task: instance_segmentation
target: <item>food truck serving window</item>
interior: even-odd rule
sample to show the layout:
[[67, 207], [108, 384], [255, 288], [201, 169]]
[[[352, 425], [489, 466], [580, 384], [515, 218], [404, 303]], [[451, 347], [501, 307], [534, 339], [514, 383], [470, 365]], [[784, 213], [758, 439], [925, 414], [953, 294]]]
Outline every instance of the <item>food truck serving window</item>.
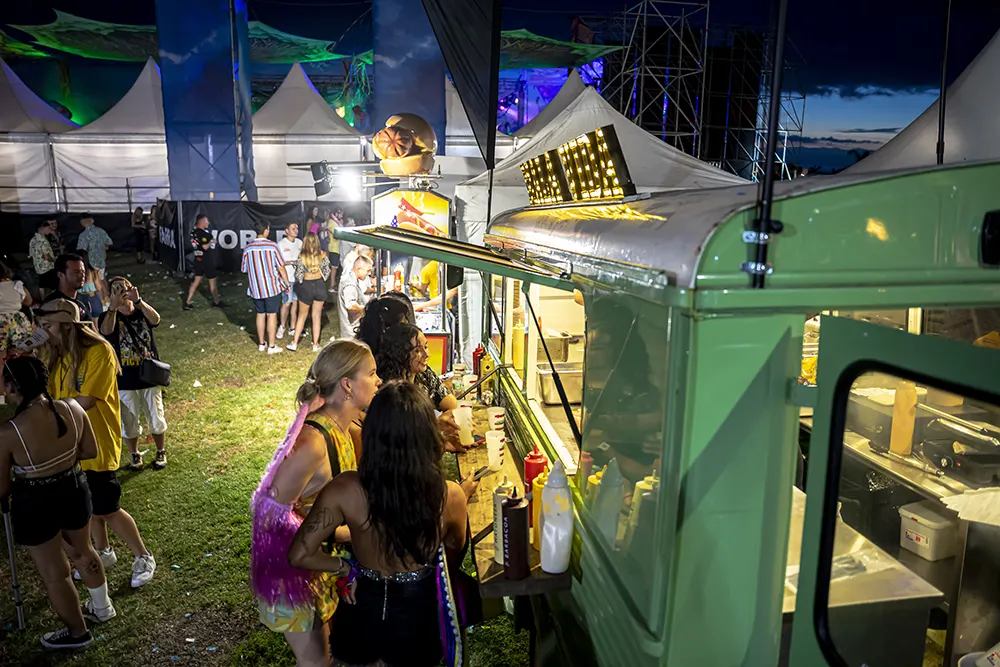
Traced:
[[563, 290], [572, 290], [572, 284], [566, 277], [532, 267], [487, 248], [439, 236], [433, 236], [386, 226], [368, 226], [370, 227], [338, 228], [334, 233], [337, 239], [442, 262], [451, 265], [522, 280]]

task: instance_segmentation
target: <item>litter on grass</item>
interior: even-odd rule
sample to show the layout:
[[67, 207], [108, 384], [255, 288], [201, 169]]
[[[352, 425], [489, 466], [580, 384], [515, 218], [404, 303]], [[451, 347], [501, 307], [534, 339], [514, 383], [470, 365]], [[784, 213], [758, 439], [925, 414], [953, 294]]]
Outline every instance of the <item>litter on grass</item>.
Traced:
[[199, 380], [195, 380], [193, 384], [193, 387], [197, 388], [198, 387], [202, 387], [202, 385]]

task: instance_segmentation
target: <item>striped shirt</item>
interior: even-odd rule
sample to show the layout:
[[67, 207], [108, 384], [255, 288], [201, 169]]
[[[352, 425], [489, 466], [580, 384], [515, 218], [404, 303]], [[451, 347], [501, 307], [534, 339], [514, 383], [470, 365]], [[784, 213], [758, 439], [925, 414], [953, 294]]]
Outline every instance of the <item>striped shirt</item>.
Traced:
[[248, 275], [248, 296], [255, 299], [263, 299], [283, 293], [286, 281], [282, 277], [279, 269], [285, 263], [278, 245], [274, 242], [266, 239], [257, 238], [246, 246], [243, 253], [241, 265], [241, 271]]

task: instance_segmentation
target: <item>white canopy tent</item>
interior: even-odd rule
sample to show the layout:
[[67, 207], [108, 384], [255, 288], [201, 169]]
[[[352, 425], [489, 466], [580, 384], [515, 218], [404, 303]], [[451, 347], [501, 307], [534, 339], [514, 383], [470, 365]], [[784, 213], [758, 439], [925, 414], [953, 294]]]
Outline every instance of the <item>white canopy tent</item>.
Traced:
[[[288, 163], [353, 162], [364, 160], [367, 140], [332, 109], [314, 87], [300, 64], [296, 61], [277, 90], [253, 117], [253, 142], [255, 179], [258, 190], [258, 200], [262, 202], [281, 202], [314, 198], [313, 179], [309, 169], [291, 169]], [[347, 176], [329, 197], [360, 200], [362, 196], [359, 177]]]
[[[638, 127], [613, 108], [593, 88], [587, 87], [544, 127], [507, 158], [498, 164], [493, 174], [493, 189], [490, 215], [528, 205], [529, 201], [520, 168], [522, 162], [555, 148], [580, 135], [608, 125], [614, 125], [632, 179], [639, 192], [648, 192], [710, 188], [746, 183], [744, 179], [714, 167], [670, 146]], [[481, 245], [488, 223], [487, 211], [490, 177], [486, 172], [458, 186], [456, 192], [459, 238]], [[482, 288], [479, 274], [467, 271], [463, 291], [463, 351], [467, 357], [478, 340], [481, 324], [475, 316], [468, 318], [468, 313], [481, 313]]]
[[558, 92], [540, 112], [526, 124], [514, 132], [513, 136], [519, 138], [530, 138], [545, 128], [571, 103], [585, 90], [586, 86], [577, 70], [573, 69], [567, 77], [565, 82]]
[[158, 65], [151, 57], [127, 93], [107, 112], [86, 126], [53, 138], [53, 147], [57, 176], [69, 210], [114, 211], [122, 210], [124, 201], [149, 208], [159, 197], [169, 197], [169, 181], [161, 81]]
[[[482, 154], [473, 132], [472, 127], [457, 90], [451, 80], [446, 75], [445, 82], [446, 122], [446, 135], [444, 145], [444, 156], [468, 158], [478, 158], [482, 161]], [[498, 161], [511, 154], [515, 147], [515, 139], [498, 131], [496, 135], [495, 154]], [[485, 168], [485, 163], [481, 162], [480, 169]]]
[[[944, 162], [948, 164], [976, 160], [1000, 158], [1000, 115], [997, 110], [1000, 98], [1000, 32], [998, 32], [976, 58], [947, 90], [945, 128], [945, 143]], [[914, 121], [878, 150], [846, 171], [854, 173], [932, 165], [936, 164], [936, 149], [938, 134], [939, 104], [937, 100]]]
[[72, 130], [78, 126], [61, 115], [28, 88], [7, 64], [0, 58], [0, 207], [13, 210], [42, 212], [54, 210], [56, 203], [54, 164], [48, 135]]

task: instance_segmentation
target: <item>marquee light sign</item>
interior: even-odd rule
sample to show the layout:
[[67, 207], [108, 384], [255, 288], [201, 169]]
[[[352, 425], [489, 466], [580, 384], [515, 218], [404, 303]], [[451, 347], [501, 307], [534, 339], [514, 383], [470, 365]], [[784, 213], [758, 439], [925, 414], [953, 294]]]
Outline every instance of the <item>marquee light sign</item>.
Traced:
[[608, 125], [580, 136], [554, 149], [521, 163], [520, 167], [529, 195], [530, 204], [534, 206], [577, 202], [586, 203], [619, 200], [636, 194], [614, 126]]

